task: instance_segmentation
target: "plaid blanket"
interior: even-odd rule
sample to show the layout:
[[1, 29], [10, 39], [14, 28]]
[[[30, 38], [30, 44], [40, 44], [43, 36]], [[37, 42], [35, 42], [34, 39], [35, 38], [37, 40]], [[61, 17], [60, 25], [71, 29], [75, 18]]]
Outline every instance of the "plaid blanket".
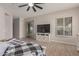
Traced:
[[[45, 56], [45, 54], [43, 52], [43, 48], [38, 44], [36, 44], [31, 42], [29, 43], [17, 44], [12, 45], [7, 48], [3, 56], [27, 56], [28, 54], [28, 56], [32, 55], [33, 56]], [[29, 54], [30, 54], [30, 55], [29, 55]]]

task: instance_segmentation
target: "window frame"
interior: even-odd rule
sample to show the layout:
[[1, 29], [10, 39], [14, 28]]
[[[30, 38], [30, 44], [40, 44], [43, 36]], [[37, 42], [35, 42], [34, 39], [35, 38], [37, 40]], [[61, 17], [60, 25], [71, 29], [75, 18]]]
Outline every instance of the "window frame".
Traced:
[[[59, 36], [63, 37], [61, 36], [66, 37], [72, 37], [73, 35], [73, 31], [72, 30], [73, 30], [72, 26], [73, 20], [72, 22], [72, 17], [59, 17], [62, 18], [63, 18], [63, 27], [62, 25], [63, 31], [63, 35], [59, 35], [57, 34], [57, 30], [58, 26], [57, 25], [57, 21], [59, 18], [56, 18], [56, 22], [54, 23], [56, 23], [55, 28], [55, 36]], [[66, 31], [65, 22], [65, 18], [71, 18], [71, 31], [71, 35], [65, 35], [65, 29]]]

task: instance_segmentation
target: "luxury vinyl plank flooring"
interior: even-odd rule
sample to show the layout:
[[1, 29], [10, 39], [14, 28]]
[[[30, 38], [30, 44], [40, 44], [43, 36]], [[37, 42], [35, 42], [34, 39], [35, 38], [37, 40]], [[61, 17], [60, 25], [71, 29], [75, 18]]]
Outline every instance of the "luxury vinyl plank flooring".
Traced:
[[46, 47], [46, 52], [45, 52], [47, 56], [79, 56], [79, 52], [76, 50], [76, 46], [72, 45], [65, 44], [53, 42], [42, 42], [30, 39], [29, 40], [25, 39], [24, 40], [24, 41], [29, 42], [34, 42]]

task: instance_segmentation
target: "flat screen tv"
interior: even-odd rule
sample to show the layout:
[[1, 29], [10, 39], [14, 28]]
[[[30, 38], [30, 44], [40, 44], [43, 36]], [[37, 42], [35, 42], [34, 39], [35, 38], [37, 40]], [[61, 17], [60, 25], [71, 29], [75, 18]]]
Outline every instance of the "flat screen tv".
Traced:
[[43, 24], [41, 25], [37, 25], [37, 33], [50, 33], [50, 24]]

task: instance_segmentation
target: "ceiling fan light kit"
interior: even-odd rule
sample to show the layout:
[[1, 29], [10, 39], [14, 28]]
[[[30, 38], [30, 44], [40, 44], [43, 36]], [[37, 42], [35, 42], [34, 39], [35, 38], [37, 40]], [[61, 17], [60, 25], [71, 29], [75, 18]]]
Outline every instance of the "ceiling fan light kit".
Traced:
[[44, 8], [38, 5], [43, 4], [41, 3], [26, 3], [28, 4], [24, 4], [17, 7], [23, 7], [28, 6], [26, 10], [29, 11], [30, 9], [31, 7], [35, 13], [37, 11], [36, 8], [42, 9]]
[[28, 3], [28, 7], [29, 6], [31, 7], [35, 5], [32, 3]]

